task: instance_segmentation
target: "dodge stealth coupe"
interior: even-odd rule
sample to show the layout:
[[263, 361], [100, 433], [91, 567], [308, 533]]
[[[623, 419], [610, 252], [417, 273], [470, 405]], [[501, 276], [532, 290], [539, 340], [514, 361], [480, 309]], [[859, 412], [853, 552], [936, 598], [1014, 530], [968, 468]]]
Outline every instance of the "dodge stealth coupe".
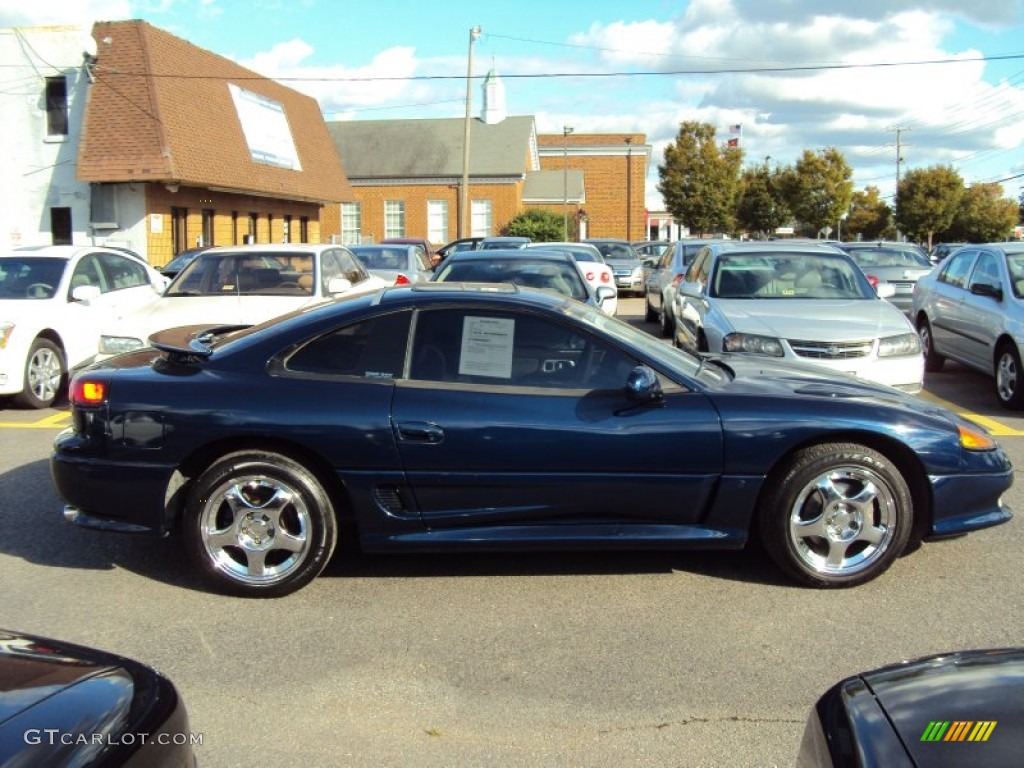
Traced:
[[821, 369], [754, 356], [697, 356], [669, 346], [598, 309], [553, 293], [506, 284], [420, 283], [320, 304], [248, 328], [193, 326], [156, 332], [147, 347], [84, 368], [71, 384], [73, 424], [56, 438], [50, 469], [69, 522], [110, 531], [181, 535], [213, 586], [247, 596], [283, 596], [311, 582], [331, 559], [342, 531], [367, 551], [399, 551], [741, 548], [756, 536], [782, 570], [799, 583], [819, 587], [853, 586], [878, 577], [909, 545], [996, 525], [1012, 518], [1002, 498], [1013, 481], [1010, 461], [986, 431], [947, 410], [892, 388]]

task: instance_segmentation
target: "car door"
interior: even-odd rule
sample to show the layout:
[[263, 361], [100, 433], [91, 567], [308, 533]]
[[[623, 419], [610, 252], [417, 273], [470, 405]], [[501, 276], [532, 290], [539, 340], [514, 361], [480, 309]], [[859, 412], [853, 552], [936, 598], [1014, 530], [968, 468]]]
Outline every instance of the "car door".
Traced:
[[[67, 296], [67, 322], [61, 332], [68, 366], [75, 367], [96, 355], [99, 330], [115, 322], [124, 315], [156, 300], [159, 296], [144, 265], [129, 257], [105, 252], [84, 254], [73, 266]], [[99, 290], [99, 294], [85, 299], [77, 299], [72, 295], [79, 286], [90, 286]]]
[[722, 438], [717, 413], [702, 394], [667, 385], [664, 407], [639, 407], [628, 401], [622, 388], [637, 359], [577, 326], [522, 312], [464, 309], [437, 309], [418, 312], [408, 380], [397, 382], [392, 412], [395, 434], [406, 475], [427, 528], [437, 530], [499, 525], [685, 524], [699, 522], [722, 468]]
[[[994, 361], [995, 342], [1005, 325], [1006, 304], [1012, 292], [1002, 279], [998, 258], [993, 252], [980, 251], [967, 280], [968, 289], [958, 310], [957, 324], [962, 353], [966, 362], [984, 370], [990, 370]], [[1001, 288], [1003, 295], [1001, 299], [974, 292], [971, 288], [978, 284]]]
[[708, 305], [705, 293], [712, 262], [712, 252], [705, 247], [695, 256], [678, 287], [675, 297], [675, 338], [682, 346], [694, 352], [701, 351], [699, 341]]
[[967, 279], [978, 253], [977, 249], [966, 248], [959, 251], [949, 258], [934, 283], [932, 294], [925, 308], [932, 331], [932, 339], [935, 350], [941, 354], [962, 360], [968, 357], [968, 345], [963, 337], [964, 332], [962, 307], [967, 294]]

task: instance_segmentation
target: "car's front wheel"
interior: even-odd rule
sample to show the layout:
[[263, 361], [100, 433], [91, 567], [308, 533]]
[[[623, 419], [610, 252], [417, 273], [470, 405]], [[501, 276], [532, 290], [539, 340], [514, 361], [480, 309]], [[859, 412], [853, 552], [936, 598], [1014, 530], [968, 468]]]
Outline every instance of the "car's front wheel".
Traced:
[[1000, 402], [1004, 407], [1017, 410], [1024, 408], [1024, 371], [1021, 367], [1021, 359], [1015, 344], [1011, 342], [1004, 342], [999, 348], [996, 358], [995, 373], [996, 392]]
[[883, 573], [906, 547], [913, 525], [913, 502], [907, 482], [894, 464], [879, 452], [857, 443], [832, 443], [812, 446], [798, 451], [769, 478], [766, 497], [760, 506], [759, 522], [765, 548], [782, 570], [798, 581], [817, 587], [846, 587], [868, 582]]
[[53, 342], [44, 338], [38, 338], [33, 342], [26, 360], [24, 372], [23, 390], [15, 398], [17, 403], [27, 408], [40, 409], [50, 407], [55, 401], [61, 388], [64, 375], [64, 359], [60, 348]]
[[231, 593], [256, 597], [276, 597], [290, 594], [312, 581], [325, 567], [335, 548], [337, 535], [335, 515], [328, 494], [314, 474], [290, 458], [276, 453], [260, 451], [244, 451], [224, 456], [199, 477], [188, 497], [185, 533], [191, 550], [204, 570], [218, 586]]
[[674, 325], [673, 318], [663, 298], [661, 309], [658, 316], [660, 331], [662, 338], [668, 338], [674, 333]]

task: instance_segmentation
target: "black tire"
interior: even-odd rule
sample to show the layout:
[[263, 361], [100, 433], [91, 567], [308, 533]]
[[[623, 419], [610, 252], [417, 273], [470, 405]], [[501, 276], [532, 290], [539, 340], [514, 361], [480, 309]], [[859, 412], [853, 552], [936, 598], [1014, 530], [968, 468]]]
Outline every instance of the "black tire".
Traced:
[[935, 373], [941, 371], [946, 359], [935, 351], [933, 338], [929, 322], [926, 318], [922, 317], [918, 322], [918, 334], [920, 338], [924, 360], [925, 371]]
[[653, 309], [650, 304], [648, 295], [645, 292], [645, 320], [648, 322], [655, 322], [658, 318], [658, 312]]
[[674, 324], [671, 316], [663, 300], [662, 307], [658, 314], [658, 318], [660, 334], [662, 338], [668, 338], [674, 334]]
[[1024, 371], [1021, 367], [1021, 359], [1015, 343], [1005, 342], [999, 346], [996, 354], [995, 371], [995, 388], [997, 397], [1002, 406], [1009, 409], [1018, 410], [1024, 408]]
[[26, 360], [23, 376], [23, 390], [15, 396], [15, 402], [21, 406], [34, 409], [48, 408], [55, 402], [63, 387], [65, 376], [65, 365], [62, 350], [53, 342], [44, 338], [37, 338], [32, 345]]
[[758, 524], [765, 549], [781, 569], [798, 582], [820, 588], [850, 587], [870, 581], [884, 572], [906, 547], [914, 525], [913, 501], [907, 482], [893, 463], [879, 452], [857, 443], [832, 443], [812, 446], [795, 452], [768, 480], [764, 497], [758, 511]]
[[318, 576], [330, 560], [337, 542], [337, 525], [332, 504], [326, 491], [314, 474], [293, 460], [281, 454], [254, 450], [225, 455], [198, 478], [188, 496], [184, 531], [189, 549], [207, 575], [224, 592], [251, 597], [279, 597], [297, 591]]

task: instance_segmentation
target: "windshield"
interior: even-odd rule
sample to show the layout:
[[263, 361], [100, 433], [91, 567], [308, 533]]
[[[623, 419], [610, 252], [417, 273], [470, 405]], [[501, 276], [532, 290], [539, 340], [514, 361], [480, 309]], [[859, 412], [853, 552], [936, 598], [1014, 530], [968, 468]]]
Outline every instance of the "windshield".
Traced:
[[367, 269], [388, 270], [407, 270], [409, 266], [408, 251], [402, 248], [391, 248], [384, 246], [351, 246], [350, 249]]
[[714, 268], [709, 293], [712, 297], [736, 299], [875, 299], [875, 293], [858, 267], [843, 256], [820, 253], [746, 253], [721, 255]]
[[932, 266], [928, 259], [915, 251], [901, 249], [879, 248], [869, 249], [850, 249], [848, 252], [860, 267], [911, 267], [916, 268]]
[[280, 295], [313, 295], [314, 254], [282, 252], [278, 253], [203, 253], [190, 262], [178, 275], [166, 292], [165, 296]]
[[0, 259], [0, 299], [49, 299], [54, 297], [68, 262], [66, 259], [30, 257], [11, 257]]
[[491, 261], [476, 259], [468, 259], [447, 264], [436, 278], [437, 282], [465, 282], [510, 283], [522, 286], [551, 290], [584, 302], [589, 296], [578, 271], [570, 264], [553, 261], [537, 261], [526, 259], [504, 259]]
[[608, 242], [591, 242], [606, 259], [627, 260], [639, 260], [639, 256], [631, 244]]

